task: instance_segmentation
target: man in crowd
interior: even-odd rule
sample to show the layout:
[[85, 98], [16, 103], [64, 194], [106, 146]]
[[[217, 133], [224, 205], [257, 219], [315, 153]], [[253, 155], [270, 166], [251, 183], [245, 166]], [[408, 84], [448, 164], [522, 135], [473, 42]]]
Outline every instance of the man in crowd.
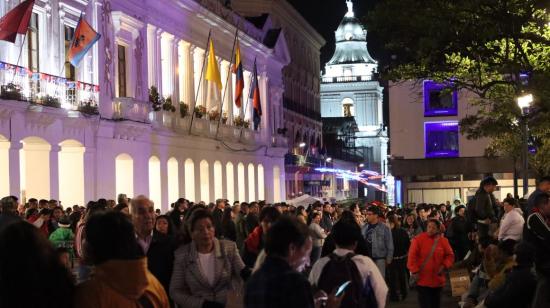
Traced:
[[216, 200], [216, 204], [215, 208], [212, 213], [213, 218], [213, 222], [215, 227], [216, 238], [220, 238], [223, 237], [223, 226], [222, 222], [223, 218], [223, 214], [225, 207], [225, 200], [221, 199], [217, 199], [219, 200]]
[[235, 241], [240, 252], [242, 248], [243, 247], [244, 241], [248, 236], [248, 234], [246, 226], [246, 218], [249, 212], [248, 204], [246, 203], [239, 204], [237, 201], [235, 204], [234, 202], [234, 207], [236, 206], [240, 206], [240, 210], [237, 216], [235, 221], [237, 241]]
[[369, 254], [369, 257], [375, 262], [379, 269], [382, 276], [385, 277], [385, 268], [392, 262], [394, 249], [391, 231], [387, 225], [379, 221], [379, 217], [381, 214], [380, 208], [376, 206], [370, 206], [367, 210], [366, 216], [367, 218], [367, 224], [363, 225], [362, 232], [366, 241]]
[[129, 206], [129, 201], [126, 194], [120, 193], [117, 197], [117, 204]]
[[426, 231], [427, 227], [428, 218], [431, 213], [431, 208], [426, 204], [419, 204], [417, 208], [416, 207], [417, 217], [417, 223], [418, 225], [422, 230], [424, 232]]
[[[246, 285], [244, 303], [246, 308], [315, 308], [314, 298], [310, 284], [304, 276], [298, 272], [307, 265], [312, 248], [312, 241], [307, 226], [301, 223], [294, 217], [283, 217], [277, 222], [273, 224], [267, 233], [265, 251], [267, 256], [262, 266], [251, 277]], [[340, 303], [332, 293], [325, 307], [333, 308], [340, 307]]]
[[479, 238], [488, 237], [491, 223], [495, 222], [497, 221], [495, 209], [496, 205], [496, 200], [493, 194], [497, 187], [498, 183], [494, 177], [487, 177], [480, 182], [480, 186], [476, 193], [474, 197], [475, 203], [475, 213], [477, 220], [477, 225]]
[[149, 271], [158, 279], [168, 293], [173, 267], [175, 246], [172, 240], [168, 237], [153, 231], [154, 227], [154, 210], [152, 202], [146, 196], [139, 196], [131, 201], [131, 214], [136, 234], [137, 241], [143, 252], [147, 257], [147, 263]]
[[1, 199], [0, 202], [0, 232], [8, 225], [14, 222], [21, 220], [21, 219], [17, 214], [17, 202], [10, 196]]
[[[348, 288], [342, 303], [343, 307], [355, 308], [370, 307], [374, 301], [377, 307], [385, 307], [388, 288], [376, 264], [369, 258], [365, 256], [355, 254], [354, 252], [357, 247], [358, 242], [363, 240], [358, 233], [355, 226], [347, 222], [338, 222], [333, 227], [332, 234], [335, 242], [336, 248], [331, 255], [322, 258], [314, 265], [310, 274], [309, 279], [312, 285], [328, 294], [345, 281], [352, 281], [352, 286]], [[371, 291], [368, 293], [362, 291], [367, 289]]]
[[524, 214], [527, 218], [533, 211], [535, 198], [540, 195], [542, 194], [546, 194], [550, 193], [550, 176], [544, 176], [538, 180], [537, 188], [529, 197], [527, 201], [527, 204], [526, 209]]
[[170, 212], [169, 216], [174, 228], [176, 232], [180, 232], [182, 224], [182, 218], [185, 214], [185, 212], [187, 209], [187, 200], [183, 199], [184, 198], [179, 198], [174, 204], [174, 209]]
[[538, 194], [533, 201], [533, 213], [529, 215], [525, 224], [524, 232], [523, 236], [525, 241], [530, 244], [535, 248], [535, 267], [537, 275], [537, 286], [532, 305], [533, 308], [537, 308], [550, 307], [550, 297], [547, 295], [550, 288], [550, 225], [548, 221], [550, 217], [550, 198], [548, 194]]
[[324, 229], [326, 233], [330, 233], [332, 229], [334, 223], [332, 220], [332, 213], [333, 209], [330, 203], [329, 202], [325, 202], [323, 207], [323, 211], [322, 218], [320, 224], [320, 226]]
[[260, 211], [259, 206], [257, 202], [251, 202], [249, 206], [249, 212], [245, 219], [246, 231], [247, 235], [251, 233], [258, 225], [259, 227], [259, 215]]

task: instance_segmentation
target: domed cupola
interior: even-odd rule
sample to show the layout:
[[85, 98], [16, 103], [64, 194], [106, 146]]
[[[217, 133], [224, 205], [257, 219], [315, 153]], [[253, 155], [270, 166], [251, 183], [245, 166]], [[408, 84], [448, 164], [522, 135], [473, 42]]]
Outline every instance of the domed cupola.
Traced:
[[359, 21], [355, 16], [353, 9], [353, 4], [350, 0], [346, 0], [348, 11], [339, 26], [335, 33], [336, 43], [336, 50], [331, 60], [326, 64], [328, 65], [362, 63], [376, 63], [376, 61], [372, 58], [368, 52], [366, 38], [367, 32]]

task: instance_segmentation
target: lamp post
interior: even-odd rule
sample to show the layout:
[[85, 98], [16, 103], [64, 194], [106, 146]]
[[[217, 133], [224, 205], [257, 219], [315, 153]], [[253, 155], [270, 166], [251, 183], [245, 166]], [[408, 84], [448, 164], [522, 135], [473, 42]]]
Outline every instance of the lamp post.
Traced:
[[525, 94], [525, 95], [518, 97], [517, 100], [518, 107], [520, 108], [522, 116], [521, 118], [522, 122], [522, 153], [523, 175], [523, 196], [528, 195], [528, 156], [529, 152], [528, 145], [528, 123], [527, 118], [531, 105], [533, 101], [533, 94]]

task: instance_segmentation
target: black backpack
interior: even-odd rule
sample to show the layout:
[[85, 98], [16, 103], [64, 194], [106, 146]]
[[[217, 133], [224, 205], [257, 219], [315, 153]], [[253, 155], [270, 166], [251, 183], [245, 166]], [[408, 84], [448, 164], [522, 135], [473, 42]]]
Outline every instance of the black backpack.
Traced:
[[346, 288], [344, 297], [340, 307], [353, 308], [377, 308], [377, 302], [368, 278], [364, 283], [358, 268], [352, 259], [356, 254], [350, 253], [344, 256], [339, 256], [333, 253], [329, 254], [330, 261], [324, 267], [319, 278], [317, 285], [318, 289], [323, 290], [325, 293], [330, 294], [346, 281], [351, 281], [351, 284]]
[[474, 196], [467, 202], [466, 207], [466, 218], [469, 223], [473, 226], [477, 225], [478, 217], [476, 209], [476, 197]]

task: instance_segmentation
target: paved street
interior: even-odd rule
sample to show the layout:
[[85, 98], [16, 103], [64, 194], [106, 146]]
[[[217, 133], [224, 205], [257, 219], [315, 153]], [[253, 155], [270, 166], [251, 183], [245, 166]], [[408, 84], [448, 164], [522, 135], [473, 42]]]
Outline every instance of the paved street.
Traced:
[[[417, 299], [417, 294], [415, 290], [411, 290], [406, 300], [401, 302], [389, 302], [386, 308], [417, 308], [419, 307]], [[443, 292], [441, 306], [443, 308], [458, 308], [458, 298], [451, 297], [450, 288], [446, 287]]]

